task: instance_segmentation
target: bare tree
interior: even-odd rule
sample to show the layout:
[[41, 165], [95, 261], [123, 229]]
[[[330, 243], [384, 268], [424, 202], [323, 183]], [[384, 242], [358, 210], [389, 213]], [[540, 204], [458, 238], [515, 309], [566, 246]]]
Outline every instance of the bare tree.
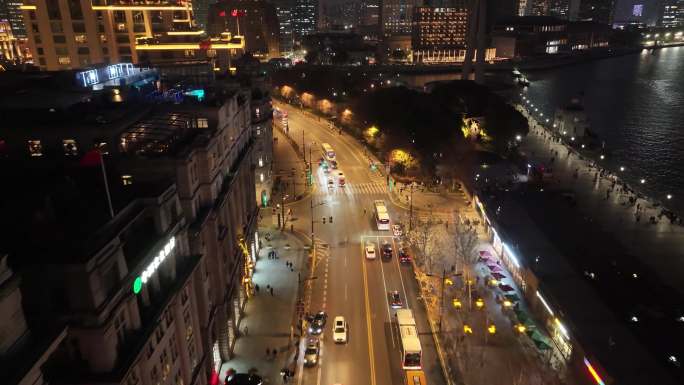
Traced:
[[456, 218], [453, 225], [449, 228], [449, 234], [454, 257], [456, 264], [460, 264], [465, 272], [467, 267], [474, 265], [477, 261], [477, 256], [475, 253], [475, 248], [478, 243], [478, 237], [475, 228], [469, 225], [464, 224]]

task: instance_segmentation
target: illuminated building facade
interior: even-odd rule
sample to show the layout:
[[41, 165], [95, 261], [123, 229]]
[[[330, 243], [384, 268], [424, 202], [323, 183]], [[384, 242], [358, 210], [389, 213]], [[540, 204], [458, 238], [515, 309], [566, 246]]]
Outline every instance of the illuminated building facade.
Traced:
[[396, 35], [411, 35], [412, 31], [412, 22], [414, 11], [414, 7], [422, 5], [422, 0], [380, 0], [380, 16], [382, 35], [386, 37]]
[[676, 27], [680, 26], [684, 24], [680, 18], [680, 13], [679, 9], [680, 3], [678, 0], [664, 0], [660, 6], [661, 8], [660, 17], [660, 21], [659, 25], [663, 27]]
[[87, 67], [94, 64], [126, 62], [139, 63], [139, 58], [134, 45], [137, 38], [153, 38], [171, 31], [188, 31], [194, 28], [193, 4], [191, 0], [161, 0], [153, 3], [139, 0], [94, 0], [90, 1], [72, 0], [26, 0], [22, 6], [24, 22], [27, 27], [28, 44], [36, 64], [43, 70], [58, 70]]
[[14, 36], [19, 39], [26, 38], [26, 31], [22, 14], [21, 7], [23, 5], [23, 1], [19, 0], [0, 0], [0, 21], [7, 21], [10, 25]]
[[2, 60], [15, 63], [22, 62], [29, 57], [30, 59], [30, 52], [27, 51], [26, 46], [26, 39], [18, 38], [13, 34], [13, 30], [9, 21], [5, 20], [0, 20], [0, 60]]
[[293, 9], [292, 11], [293, 0], [281, 0], [273, 3], [276, 8], [276, 13], [279, 27], [280, 41], [279, 45], [281, 56], [286, 57], [291, 55], [293, 50], [294, 37], [293, 36]]
[[280, 57], [280, 38], [278, 20], [275, 6], [265, 0], [224, 0], [210, 6], [209, 19], [209, 34], [216, 35], [226, 30], [235, 32], [244, 37], [245, 43], [245, 51], [252, 53], [255, 57], [266, 59]]
[[318, 29], [319, 9], [318, 0], [294, 0], [294, 6], [292, 10], [292, 26], [295, 45], [301, 44], [303, 37], [307, 35], [315, 33]]
[[[34, 87], [25, 87], [14, 81], [0, 88], [5, 96], [0, 102], [3, 111], [11, 111], [0, 125], [3, 156], [0, 160], [2, 172], [17, 178], [16, 188], [5, 187], [0, 194], [3, 202], [14, 202], [15, 208], [0, 202], [5, 222], [28, 211], [49, 219], [38, 224], [31, 218], [12, 220], [12, 230], [2, 234], [2, 245], [23, 278], [22, 293], [30, 324], [43, 328], [65, 319], [68, 328], [64, 342], [40, 363], [51, 383], [209, 385], [232, 353], [245, 304], [252, 290], [250, 275], [258, 248], [255, 229], [257, 216], [253, 158], [254, 144], [249, 91], [237, 85], [214, 84], [205, 88], [168, 88], [154, 70], [140, 70], [123, 65], [74, 71], [17, 74]], [[105, 163], [109, 195], [104, 193], [101, 158]]]
[[461, 6], [444, 8], [438, 7], [416, 7], [414, 11], [413, 22], [412, 47], [414, 63], [454, 62], [461, 58], [461, 62], [465, 56], [466, 40], [468, 25], [468, 11], [466, 3], [462, 2]]

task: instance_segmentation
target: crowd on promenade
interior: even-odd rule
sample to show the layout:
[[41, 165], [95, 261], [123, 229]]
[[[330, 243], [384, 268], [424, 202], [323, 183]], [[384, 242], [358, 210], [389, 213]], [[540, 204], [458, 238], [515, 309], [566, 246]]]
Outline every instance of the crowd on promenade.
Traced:
[[[554, 132], [547, 126], [539, 122], [525, 106], [520, 104], [516, 107], [530, 120], [530, 129], [536, 134], [549, 146], [552, 155], [547, 162], [551, 168], [556, 161], [564, 158], [574, 158], [574, 163], [582, 166], [576, 167], [572, 173], [572, 178], [578, 179], [580, 174], [586, 174], [592, 178], [596, 188], [606, 192], [604, 199], [608, 200], [612, 198], [616, 199], [619, 204], [632, 211], [632, 216], [635, 222], [644, 222], [655, 225], [664, 220], [672, 225], [683, 225], [682, 217], [673, 211], [664, 206], [663, 202], [647, 196], [636, 188], [627, 183], [619, 174], [600, 165], [599, 161], [586, 157], [577, 149], [565, 141], [565, 137]], [[667, 194], [665, 199], [671, 199], [672, 195]], [[599, 159], [603, 160], [604, 155], [600, 154]], [[620, 172], [624, 172], [624, 167], [620, 167]], [[646, 183], [645, 179], [641, 179], [640, 183]], [[569, 140], [574, 142], [575, 137]]]

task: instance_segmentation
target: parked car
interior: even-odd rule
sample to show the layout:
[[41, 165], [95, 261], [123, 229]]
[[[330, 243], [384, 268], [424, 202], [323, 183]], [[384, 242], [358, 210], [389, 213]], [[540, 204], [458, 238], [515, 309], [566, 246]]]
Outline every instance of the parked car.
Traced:
[[396, 224], [394, 225], [392, 225], [392, 230], [395, 237], [399, 237], [402, 235], [402, 231], [401, 226], [400, 226]]

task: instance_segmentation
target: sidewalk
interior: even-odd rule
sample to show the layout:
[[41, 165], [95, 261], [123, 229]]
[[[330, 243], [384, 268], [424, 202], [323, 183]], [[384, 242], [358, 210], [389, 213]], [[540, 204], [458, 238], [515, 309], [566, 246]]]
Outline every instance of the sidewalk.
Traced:
[[[470, 278], [475, 282], [472, 288], [485, 303], [484, 309], [477, 309], [475, 305], [476, 296], [472, 297], [472, 310], [469, 310], [469, 300], [463, 279], [454, 279], [454, 286], [446, 286], [444, 290], [444, 305], [442, 319], [442, 333], [435, 331], [443, 350], [450, 378], [457, 384], [475, 384], [506, 385], [520, 383], [528, 385], [548, 385], [561, 383], [551, 365], [557, 365], [558, 361], [550, 351], [540, 351], [528, 335], [518, 333], [515, 328], [517, 321], [513, 308], [505, 308], [501, 300], [503, 293], [498, 287], [486, 285], [486, 278], [491, 275], [485, 264], [478, 262], [470, 270], [476, 274]], [[440, 279], [433, 277], [422, 292], [432, 322], [438, 326], [440, 300]], [[522, 310], [526, 310], [527, 306], [521, 299], [525, 298], [503, 267], [501, 282], [515, 289], [507, 294], [516, 294], [521, 300], [518, 306]], [[473, 252], [488, 251], [492, 256], [496, 255], [491, 245], [482, 238], [481, 226], [478, 226], [479, 241]], [[463, 307], [458, 309], [452, 304], [454, 299], [459, 299]], [[464, 325], [468, 325], [472, 330], [472, 334], [464, 335]], [[493, 324], [496, 329], [494, 334], [489, 334], [488, 327]], [[565, 378], [563, 384], [574, 384], [573, 379]], [[463, 214], [468, 216], [470, 208], [464, 208]], [[537, 331], [542, 332], [543, 328], [538, 326]], [[420, 270], [416, 264], [415, 270]]]
[[530, 121], [530, 134], [522, 141], [521, 150], [528, 158], [543, 164], [550, 163], [551, 156], [556, 158], [553, 164], [553, 181], [549, 187], [558, 190], [567, 190], [576, 205], [575, 209], [579, 211], [591, 221], [595, 222], [625, 249], [625, 254], [633, 256], [656, 272], [665, 283], [677, 289], [680, 293], [684, 292], [684, 280], [680, 280], [684, 273], [684, 254], [681, 244], [684, 240], [684, 227], [660, 215], [662, 207], [644, 196], [632, 190], [623, 188], [621, 184], [625, 181], [607, 171], [602, 172], [593, 162], [555, 139], [518, 105], [518, 107]]
[[420, 215], [435, 214], [446, 214], [451, 215], [455, 210], [459, 210], [468, 204], [469, 199], [466, 193], [461, 190], [455, 193], [446, 193], [421, 191], [420, 187], [414, 187], [412, 195], [409, 188], [400, 183], [396, 184], [390, 193], [390, 199], [394, 204], [407, 210], [410, 208], [410, 200], [412, 196], [414, 214]]
[[[311, 187], [306, 185], [306, 168], [303, 159], [294, 148], [292, 143], [282, 130], [281, 123], [277, 122], [275, 124], [276, 128], [273, 132], [274, 140], [273, 170], [274, 178], [274, 183], [272, 203], [273, 206], [282, 202], [282, 194], [286, 195], [285, 203], [290, 203], [303, 198], [311, 192]], [[276, 180], [280, 180], [280, 185], [276, 184]]]
[[[260, 251], [253, 277], [254, 283], [259, 286], [259, 290], [246, 304], [243, 318], [240, 323], [239, 336], [235, 345], [233, 358], [221, 365], [220, 378], [222, 384], [227, 370], [234, 369], [239, 373], [245, 373], [254, 367], [266, 384], [281, 384], [280, 370], [293, 360], [294, 352], [294, 343], [298, 340], [295, 329], [295, 339], [290, 340], [298, 286], [298, 273], [305, 277], [307, 252], [299, 239], [290, 233], [277, 231], [270, 228], [260, 227], [259, 232], [263, 246]], [[276, 358], [266, 356], [266, 348], [279, 350]], [[269, 259], [268, 253], [273, 250], [277, 252], [278, 259]], [[286, 266], [286, 262], [293, 262], [293, 271]], [[268, 242], [264, 237], [269, 232], [272, 240]], [[267, 288], [269, 285], [274, 288], [272, 296]]]

